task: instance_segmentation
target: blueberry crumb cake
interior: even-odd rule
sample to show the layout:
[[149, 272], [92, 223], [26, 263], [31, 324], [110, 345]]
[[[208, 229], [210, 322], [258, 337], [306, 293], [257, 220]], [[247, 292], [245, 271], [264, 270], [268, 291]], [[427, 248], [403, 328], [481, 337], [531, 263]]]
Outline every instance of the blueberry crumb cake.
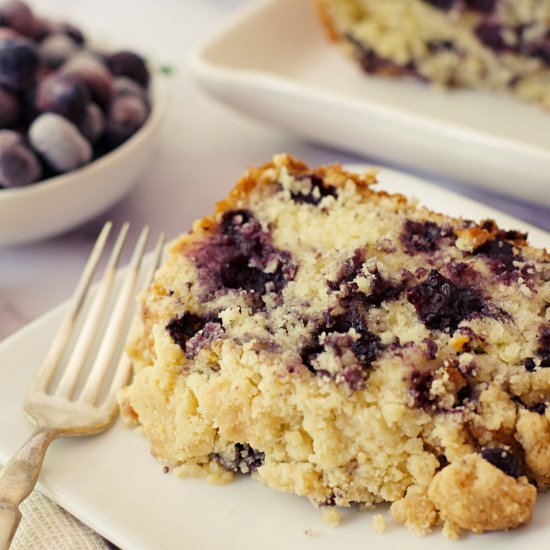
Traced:
[[452, 538], [462, 529], [476, 533], [513, 528], [529, 522], [538, 492], [550, 487], [550, 254], [527, 245], [525, 233], [500, 229], [491, 219], [478, 223], [435, 213], [402, 196], [373, 191], [376, 173], [352, 174], [335, 165], [313, 169], [287, 155], [279, 155], [261, 168], [250, 169], [212, 215], [195, 223], [191, 231], [172, 242], [168, 257], [141, 300], [141, 321], [127, 348], [134, 365], [134, 380], [119, 396], [125, 420], [140, 425], [156, 457], [179, 476], [203, 476], [214, 482], [226, 482], [237, 473], [249, 474], [270, 488], [305, 496], [336, 525], [335, 507], [371, 508], [379, 502], [390, 502], [393, 517], [417, 534], [425, 534], [438, 524]]
[[518, 97], [537, 102], [550, 110], [550, 0], [314, 0], [323, 23], [332, 39], [340, 41], [366, 72], [387, 75], [412, 75], [445, 87], [468, 87], [510, 92]]

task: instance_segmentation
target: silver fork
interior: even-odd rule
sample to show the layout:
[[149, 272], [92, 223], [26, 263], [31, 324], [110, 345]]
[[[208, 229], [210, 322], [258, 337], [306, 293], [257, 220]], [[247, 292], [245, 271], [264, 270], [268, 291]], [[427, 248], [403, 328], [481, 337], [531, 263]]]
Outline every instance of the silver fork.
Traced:
[[[91, 283], [99, 261], [103, 253], [112, 224], [107, 222], [98, 237], [74, 293], [70, 307], [61, 324], [42, 365], [36, 374], [24, 403], [24, 409], [36, 425], [35, 431], [0, 472], [0, 549], [8, 549], [21, 518], [19, 506], [35, 487], [48, 445], [57, 437], [94, 434], [104, 430], [113, 423], [117, 413], [116, 393], [129, 379], [131, 367], [128, 357], [123, 353], [116, 357], [121, 342], [125, 336], [129, 313], [135, 301], [137, 283], [149, 231], [147, 227], [143, 229], [136, 243], [131, 260], [112, 310], [107, 307], [113, 288], [117, 267], [129, 226], [124, 223], [115, 242], [100, 285], [82, 324], [79, 335], [67, 361], [62, 360], [82, 312]], [[100, 344], [87, 377], [81, 373], [90, 355], [91, 348], [106, 317], [110, 317]], [[164, 239], [162, 234], [156, 244], [153, 260], [145, 282], [149, 283], [161, 258]], [[110, 376], [111, 382], [107, 388], [103, 387]], [[55, 374], [60, 381], [53, 383]]]

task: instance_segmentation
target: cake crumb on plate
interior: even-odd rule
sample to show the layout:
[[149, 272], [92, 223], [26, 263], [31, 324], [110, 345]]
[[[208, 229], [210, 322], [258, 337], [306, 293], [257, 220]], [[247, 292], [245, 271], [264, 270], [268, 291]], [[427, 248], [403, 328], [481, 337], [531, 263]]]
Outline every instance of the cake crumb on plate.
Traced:
[[328, 525], [332, 527], [338, 527], [340, 523], [341, 519], [341, 515], [339, 511], [334, 508], [328, 508], [323, 510], [322, 517], [323, 522]]
[[376, 534], [384, 534], [387, 528], [387, 526], [386, 521], [384, 516], [380, 514], [375, 514], [372, 518], [372, 523], [373, 529]]

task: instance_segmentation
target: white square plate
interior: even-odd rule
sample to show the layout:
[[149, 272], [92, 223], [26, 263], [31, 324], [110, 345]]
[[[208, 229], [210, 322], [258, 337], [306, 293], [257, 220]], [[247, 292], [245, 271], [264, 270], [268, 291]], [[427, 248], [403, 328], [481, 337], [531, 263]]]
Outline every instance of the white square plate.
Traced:
[[465, 181], [480, 187], [540, 204], [550, 205], [550, 113], [538, 107], [506, 96], [471, 90], [447, 91], [436, 89], [413, 78], [395, 79], [369, 76], [363, 73], [356, 63], [342, 55], [337, 46], [328, 42], [314, 10], [313, 0], [256, 0], [250, 2], [231, 20], [191, 54], [191, 68], [198, 81], [208, 93], [237, 110], [314, 141], [434, 175]]
[[[546, 550], [550, 536], [550, 494], [540, 496], [532, 521], [528, 526], [511, 532], [466, 536], [458, 545], [444, 539], [439, 531], [421, 540], [392, 522], [386, 507], [375, 510], [388, 518], [389, 530], [383, 537], [374, 534], [371, 520], [373, 512], [344, 511], [342, 525], [336, 530], [321, 523], [321, 513], [304, 498], [272, 491], [248, 478], [243, 477], [225, 486], [214, 486], [201, 479], [180, 480], [163, 473], [161, 464], [150, 455], [145, 438], [117, 422], [113, 428], [100, 435], [55, 441], [48, 452], [40, 479], [41, 490], [85, 523], [123, 549], [176, 550], [218, 550], [224, 548], [247, 550], [311, 549], [316, 550], [363, 550], [374, 544], [378, 550], [394, 550], [399, 547], [414, 550], [483, 550], [493, 547], [503, 550], [516, 550], [520, 544], [531, 550]], [[0, 462], [4, 463], [31, 433], [32, 427], [22, 411], [22, 403], [35, 371], [39, 366], [67, 306], [63, 304], [0, 344]], [[423, 203], [435, 210], [476, 220], [492, 217], [503, 227], [528, 231], [533, 245], [550, 247], [550, 234], [485, 206], [408, 175], [385, 169], [379, 175], [381, 189], [424, 198]], [[354, 166], [355, 171], [364, 170], [365, 166]]]

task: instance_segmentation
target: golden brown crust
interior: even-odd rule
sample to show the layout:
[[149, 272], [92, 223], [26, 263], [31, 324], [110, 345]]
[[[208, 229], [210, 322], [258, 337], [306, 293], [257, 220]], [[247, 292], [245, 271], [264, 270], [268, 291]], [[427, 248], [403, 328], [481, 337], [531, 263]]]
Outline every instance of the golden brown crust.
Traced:
[[328, 38], [332, 41], [337, 41], [341, 40], [341, 37], [334, 25], [331, 17], [327, 11], [326, 7], [324, 4], [323, 0], [313, 0], [316, 10], [319, 19], [326, 33]]
[[519, 411], [518, 420], [516, 427], [516, 438], [523, 448], [525, 455], [525, 461], [527, 465], [536, 477], [535, 479], [539, 488], [544, 489], [550, 487], [550, 422], [545, 414], [540, 414], [526, 410]]
[[417, 486], [411, 486], [407, 491], [406, 496], [392, 504], [390, 510], [393, 517], [396, 521], [403, 524], [417, 535], [424, 535], [429, 533], [438, 520], [438, 513], [433, 503], [429, 498], [425, 489]]
[[479, 454], [471, 453], [443, 468], [433, 479], [429, 487], [428, 495], [443, 517], [449, 519], [461, 528], [478, 533], [489, 531], [511, 529], [529, 522], [536, 500], [536, 488], [524, 477], [516, 479], [506, 474], [485, 460]]

